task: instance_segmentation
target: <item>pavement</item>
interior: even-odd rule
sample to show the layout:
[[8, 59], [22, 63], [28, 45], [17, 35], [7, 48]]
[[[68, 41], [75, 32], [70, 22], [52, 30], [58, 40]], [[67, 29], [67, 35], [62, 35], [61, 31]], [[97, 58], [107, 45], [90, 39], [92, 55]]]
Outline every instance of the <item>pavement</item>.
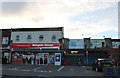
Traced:
[[97, 72], [92, 70], [90, 66], [80, 66], [82, 67], [78, 66], [62, 66], [46, 65], [27, 65], [23, 64], [19, 65], [11, 64], [6, 64], [2, 65], [2, 75], [5, 76], [29, 76], [34, 77], [32, 76], [37, 77], [50, 77], [54, 78], [52, 77], [64, 76], [75, 77], [73, 76], [78, 77], [103, 77], [103, 73], [101, 72]]

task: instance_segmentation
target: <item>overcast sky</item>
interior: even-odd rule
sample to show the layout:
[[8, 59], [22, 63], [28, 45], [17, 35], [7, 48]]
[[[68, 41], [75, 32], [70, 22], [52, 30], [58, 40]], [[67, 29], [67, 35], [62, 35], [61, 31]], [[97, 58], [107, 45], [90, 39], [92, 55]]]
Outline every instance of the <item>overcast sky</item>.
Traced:
[[21, 0], [21, 2], [16, 0], [4, 0], [4, 2], [2, 2], [2, 7], [1, 5], [2, 10], [2, 14], [0, 20], [0, 28], [30, 28], [53, 27], [64, 27], [64, 36], [67, 38], [75, 39], [79, 39], [88, 37], [95, 38], [105, 38], [102, 36], [114, 38], [118, 38], [118, 0], [35, 0]]

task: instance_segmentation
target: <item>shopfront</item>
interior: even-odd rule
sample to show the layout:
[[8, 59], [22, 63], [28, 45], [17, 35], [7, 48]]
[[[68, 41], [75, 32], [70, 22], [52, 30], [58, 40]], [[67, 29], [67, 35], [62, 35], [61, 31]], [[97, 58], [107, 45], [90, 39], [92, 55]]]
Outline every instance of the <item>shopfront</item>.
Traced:
[[[25, 64], [40, 65], [61, 65], [61, 53], [60, 48], [59, 50], [60, 44], [58, 43], [46, 43], [32, 44], [14, 44], [16, 43], [12, 44], [13, 49], [14, 47], [14, 52], [12, 54], [12, 58], [13, 62], [12, 60], [13, 63], [18, 64], [22, 64], [20, 63]], [[14, 60], [16, 59], [20, 61], [17, 61], [17, 63], [15, 63], [16, 61]], [[59, 56], [58, 58], [56, 54], [60, 55]], [[59, 59], [57, 61], [57, 63], [55, 59]]]
[[[69, 39], [69, 51], [68, 49], [64, 56], [64, 60], [63, 64], [68, 65], [66, 64], [70, 65], [74, 65], [74, 66], [78, 65], [78, 60], [80, 59], [81, 60], [81, 64], [82, 64], [86, 63], [83, 61], [85, 60], [84, 53], [85, 52], [84, 47], [84, 40], [82, 39]], [[67, 64], [64, 63], [67, 62]]]
[[[63, 33], [63, 27], [57, 27], [53, 28], [24, 28], [12, 29], [11, 39], [12, 41], [12, 47], [14, 51], [12, 53], [12, 59], [15, 58], [13, 59], [19, 58], [20, 63], [31, 64], [36, 65], [34, 64], [41, 65], [45, 65], [54, 64], [55, 66], [55, 59], [54, 61], [55, 55], [56, 53], [60, 53], [61, 54], [61, 51], [59, 39], [62, 38], [63, 38], [64, 34]], [[61, 55], [60, 55], [60, 59], [61, 58]], [[61, 59], [60, 60], [61, 63]], [[18, 61], [17, 63], [19, 63]], [[60, 65], [60, 63], [58, 64]], [[23, 61], [20, 61], [21, 60]]]
[[[13, 64], [25, 64], [38, 65], [61, 65], [61, 53], [28, 53], [30, 52], [26, 53], [22, 53], [18, 52], [20, 53], [16, 52], [14, 53], [12, 53], [12, 60]], [[58, 54], [60, 55], [55, 55]]]
[[[4, 64], [9, 63], [9, 49], [2, 49], [2, 63]], [[5, 61], [5, 59], [6, 59], [6, 60]]]
[[37, 53], [36, 56], [35, 64], [38, 65], [43, 65], [54, 64], [54, 63], [53, 59], [54, 55], [50, 55], [50, 53]]

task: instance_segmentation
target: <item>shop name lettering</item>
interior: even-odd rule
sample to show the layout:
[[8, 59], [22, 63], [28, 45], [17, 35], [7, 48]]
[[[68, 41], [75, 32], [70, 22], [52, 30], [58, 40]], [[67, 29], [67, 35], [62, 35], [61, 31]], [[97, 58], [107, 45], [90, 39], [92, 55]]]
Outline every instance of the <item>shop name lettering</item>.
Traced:
[[38, 47], [45, 46], [50, 47], [48, 46], [53, 46], [53, 44], [32, 44], [33, 47]]

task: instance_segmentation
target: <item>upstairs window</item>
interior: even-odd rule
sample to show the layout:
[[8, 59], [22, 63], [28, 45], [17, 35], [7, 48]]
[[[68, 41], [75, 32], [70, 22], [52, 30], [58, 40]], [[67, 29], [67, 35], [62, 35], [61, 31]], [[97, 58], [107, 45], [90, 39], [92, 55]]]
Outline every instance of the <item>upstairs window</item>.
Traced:
[[16, 35], [16, 41], [19, 41], [19, 35]]
[[32, 35], [27, 35], [27, 41], [31, 42], [32, 37], [30, 36]]
[[52, 35], [52, 40], [53, 42], [56, 41], [56, 35]]
[[43, 41], [44, 37], [43, 35], [39, 35], [39, 41]]
[[32, 38], [31, 35], [28, 35], [27, 38], [28, 39], [30, 40]]
[[73, 47], [76, 47], [76, 42], [72, 42], [69, 44]]

